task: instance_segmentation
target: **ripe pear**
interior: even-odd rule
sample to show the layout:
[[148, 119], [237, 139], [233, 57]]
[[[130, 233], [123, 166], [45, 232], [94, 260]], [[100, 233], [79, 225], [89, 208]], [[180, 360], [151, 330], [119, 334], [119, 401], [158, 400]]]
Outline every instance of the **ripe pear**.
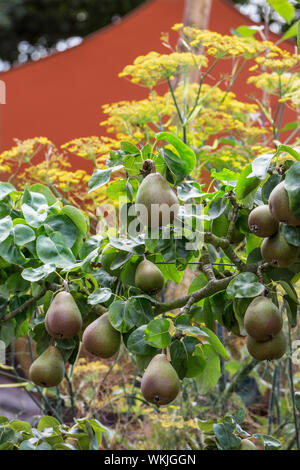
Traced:
[[258, 450], [254, 443], [252, 442], [248, 439], [242, 439], [240, 443], [240, 447], [239, 450]]
[[82, 337], [82, 343], [85, 349], [90, 353], [96, 356], [103, 358], [108, 358], [112, 356], [119, 350], [121, 337], [120, 336], [120, 332], [113, 328], [109, 320], [108, 312], [106, 312], [90, 324], [85, 330]]
[[171, 403], [178, 395], [180, 388], [180, 382], [177, 374], [175, 370], [168, 360], [165, 354], [157, 354], [150, 362], [144, 373], [141, 384], [141, 390], [142, 394], [146, 400], [157, 405], [165, 405]]
[[111, 265], [118, 253], [116, 249], [108, 245], [103, 249], [100, 260], [103, 268], [110, 274], [113, 276], [119, 276], [121, 272], [122, 268], [120, 267], [115, 269], [111, 269]]
[[[137, 208], [138, 218], [143, 225], [152, 228], [157, 228], [173, 222], [179, 210], [179, 204], [178, 199], [175, 193], [160, 173], [151, 173], [144, 178], [138, 189], [135, 203]], [[144, 211], [140, 212], [137, 205], [141, 205], [144, 206]]]
[[250, 229], [256, 236], [264, 238], [269, 237], [275, 234], [278, 230], [279, 224], [277, 220], [273, 217], [271, 213], [268, 205], [261, 205], [252, 210], [250, 214], [249, 213], [248, 224]]
[[155, 293], [159, 292], [163, 288], [164, 284], [164, 277], [162, 273], [158, 267], [153, 263], [146, 259], [141, 261], [138, 266], [136, 270], [135, 277], [135, 286], [146, 292]]
[[297, 258], [299, 254], [300, 248], [289, 244], [285, 239], [280, 231], [271, 237], [264, 239], [261, 245], [261, 254], [263, 259], [267, 262], [273, 266], [278, 267], [287, 267], [293, 264]]
[[285, 354], [287, 344], [286, 339], [282, 330], [278, 335], [269, 340], [263, 342], [259, 342], [250, 336], [247, 336], [247, 347], [248, 351], [254, 359], [259, 361], [266, 360], [272, 360], [281, 358]]
[[281, 331], [283, 322], [281, 314], [276, 305], [269, 299], [263, 296], [260, 296], [255, 298], [247, 308], [244, 319], [244, 326], [246, 331], [250, 336], [258, 341], [265, 341], [277, 335]]
[[56, 386], [63, 380], [65, 372], [64, 361], [62, 356], [58, 348], [54, 346], [49, 346], [31, 365], [29, 370], [29, 374], [30, 380], [39, 386], [44, 387], [52, 387]]
[[291, 212], [290, 205], [288, 193], [285, 187], [284, 181], [276, 186], [272, 191], [269, 197], [269, 207], [272, 214], [274, 218], [280, 222], [293, 226], [300, 226], [300, 220]]
[[57, 294], [51, 304], [47, 312], [45, 319], [45, 327], [49, 334], [53, 337], [62, 339], [75, 337], [78, 334], [82, 327], [82, 318], [78, 307], [73, 297], [69, 292], [64, 291]]

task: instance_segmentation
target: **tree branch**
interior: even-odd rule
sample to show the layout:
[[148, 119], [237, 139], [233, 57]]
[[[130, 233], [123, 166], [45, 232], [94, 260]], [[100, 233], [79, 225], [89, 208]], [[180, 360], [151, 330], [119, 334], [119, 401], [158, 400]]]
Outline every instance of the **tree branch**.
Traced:
[[40, 293], [25, 302], [21, 306], [14, 310], [9, 314], [3, 317], [0, 321], [0, 323], [3, 322], [7, 321], [13, 318], [20, 313], [21, 313], [26, 310], [29, 306], [37, 301], [45, 295], [48, 289], [46, 288], [44, 288]]
[[164, 303], [157, 303], [155, 309], [155, 313], [157, 314], [184, 307], [188, 305], [189, 310], [192, 304], [212, 295], [218, 292], [225, 290], [230, 282], [236, 275], [223, 279], [219, 280], [212, 280], [208, 282], [206, 286], [188, 295], [182, 297], [173, 301]]

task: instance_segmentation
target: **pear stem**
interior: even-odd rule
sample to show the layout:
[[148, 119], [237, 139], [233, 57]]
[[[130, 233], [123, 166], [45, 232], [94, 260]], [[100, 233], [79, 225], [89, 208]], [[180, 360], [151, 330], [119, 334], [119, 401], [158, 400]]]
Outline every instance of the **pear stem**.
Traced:
[[153, 160], [149, 159], [145, 160], [142, 168], [141, 173], [143, 175], [143, 179], [144, 178], [150, 174], [153, 173], [157, 172], [156, 171], [155, 165]]
[[68, 281], [66, 280], [63, 281], [64, 290], [67, 292], [69, 292]]

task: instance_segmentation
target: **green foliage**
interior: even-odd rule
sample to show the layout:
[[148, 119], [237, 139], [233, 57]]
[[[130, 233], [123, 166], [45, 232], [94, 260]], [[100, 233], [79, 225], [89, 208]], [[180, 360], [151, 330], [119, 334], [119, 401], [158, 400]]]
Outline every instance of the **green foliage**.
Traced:
[[45, 415], [40, 420], [37, 427], [32, 427], [29, 423], [18, 420], [13, 420], [9, 421], [6, 417], [0, 416], [0, 450], [98, 450], [101, 444], [103, 433], [107, 433], [107, 428], [100, 423], [97, 419], [88, 419], [84, 418], [76, 420], [76, 422], [73, 426], [69, 426], [62, 424], [54, 417]]

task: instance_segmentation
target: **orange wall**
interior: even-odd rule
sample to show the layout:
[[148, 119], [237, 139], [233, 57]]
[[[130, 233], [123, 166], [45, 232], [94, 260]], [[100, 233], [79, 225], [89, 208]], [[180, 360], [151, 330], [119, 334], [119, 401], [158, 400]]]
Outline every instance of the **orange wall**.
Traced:
[[[118, 73], [138, 56], [145, 54], [152, 50], [167, 52], [160, 42], [160, 34], [169, 30], [172, 25], [183, 20], [184, 0], [151, 0], [124, 18], [119, 24], [107, 27], [87, 39], [80, 45], [65, 52], [56, 54], [35, 63], [26, 64], [0, 75], [0, 79], [5, 81], [7, 89], [7, 104], [0, 106], [0, 150], [10, 148], [14, 137], [21, 139], [37, 136], [46, 136], [59, 145], [75, 137], [103, 134], [103, 129], [98, 126], [103, 117], [100, 105], [121, 100], [140, 99], [147, 96], [147, 90], [118, 77]], [[209, 29], [225, 34], [230, 34], [230, 29], [243, 24], [253, 24], [243, 16], [227, 0], [213, 0]], [[234, 89], [239, 98], [244, 98], [249, 91], [244, 84]], [[247, 68], [243, 73], [239, 82], [245, 83]], [[222, 73], [227, 69], [231, 63], [222, 65]], [[293, 49], [291, 44], [284, 44], [289, 49]]]

